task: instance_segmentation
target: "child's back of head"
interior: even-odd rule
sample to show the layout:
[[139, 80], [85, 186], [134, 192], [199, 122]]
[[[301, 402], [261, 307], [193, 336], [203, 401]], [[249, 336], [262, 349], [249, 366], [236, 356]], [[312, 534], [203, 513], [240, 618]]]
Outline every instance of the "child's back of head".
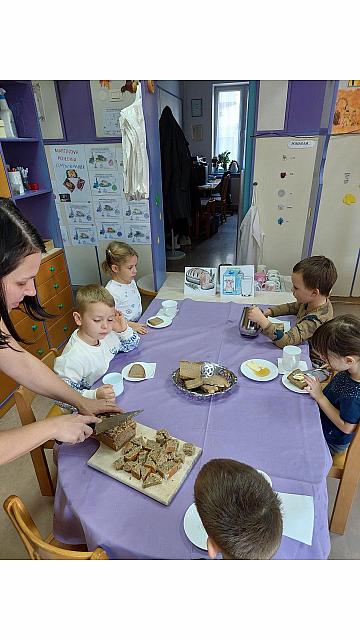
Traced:
[[102, 263], [101, 267], [106, 274], [111, 276], [114, 274], [114, 270], [112, 268], [113, 265], [118, 268], [122, 265], [128, 260], [134, 256], [138, 257], [138, 254], [133, 247], [123, 242], [117, 241], [111, 241], [108, 246], [105, 253], [106, 259]]
[[91, 304], [96, 303], [102, 303], [109, 307], [115, 307], [115, 302], [113, 297], [106, 288], [98, 284], [89, 284], [79, 288], [76, 294], [76, 309], [80, 315], [81, 314], [85, 313], [89, 308]]
[[282, 530], [282, 518], [279, 499], [265, 478], [260, 473], [250, 466], [234, 460], [226, 459], [214, 459], [205, 464], [200, 471], [196, 480], [194, 490], [196, 507], [210, 540], [214, 543], [225, 559], [250, 560], [270, 559], [276, 552], [281, 542]]
[[360, 357], [360, 319], [354, 315], [348, 314], [344, 314], [336, 317], [320, 326], [315, 332], [312, 339], [313, 349], [323, 357], [327, 359], [332, 354], [338, 357], [343, 358], [347, 356], [353, 356]]
[[324, 256], [312, 256], [299, 261], [293, 268], [293, 273], [301, 273], [305, 287], [310, 290], [318, 289], [321, 295], [328, 297], [332, 288], [337, 280], [337, 271], [333, 262]]

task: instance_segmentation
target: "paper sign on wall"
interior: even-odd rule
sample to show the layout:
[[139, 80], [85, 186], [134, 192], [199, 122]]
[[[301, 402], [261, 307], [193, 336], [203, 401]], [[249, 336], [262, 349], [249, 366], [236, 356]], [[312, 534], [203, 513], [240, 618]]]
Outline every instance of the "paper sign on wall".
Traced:
[[86, 163], [84, 145], [67, 145], [59, 146], [55, 145], [51, 147], [51, 155], [54, 172], [56, 180], [57, 193], [61, 201], [78, 202], [90, 201], [91, 195], [89, 184], [89, 178]]
[[132, 244], [150, 244], [151, 242], [150, 224], [125, 224], [125, 242]]
[[67, 202], [64, 206], [66, 214], [66, 218], [70, 225], [88, 223], [94, 223], [94, 217], [92, 208], [92, 204], [74, 203], [69, 204]]
[[121, 198], [101, 197], [94, 197], [93, 201], [94, 205], [95, 217], [97, 219], [119, 219], [120, 216], [122, 216], [122, 209]]
[[98, 236], [99, 240], [109, 239], [118, 240], [123, 239], [124, 235], [124, 230], [123, 226], [120, 222], [109, 219], [111, 220], [97, 221], [97, 228]]
[[93, 171], [89, 171], [90, 179], [91, 190], [93, 195], [108, 194], [114, 194], [121, 195], [122, 191], [122, 182], [120, 174], [117, 172], [109, 172], [105, 173]]
[[97, 231], [95, 225], [75, 225], [70, 227], [70, 237], [72, 245], [96, 245], [98, 240], [97, 237]]
[[107, 146], [107, 147], [96, 146], [86, 145], [86, 155], [87, 163], [89, 170], [102, 170], [104, 169], [117, 170], [118, 166], [114, 147]]
[[137, 201], [125, 201], [124, 214], [124, 222], [138, 222], [149, 221], [150, 217], [149, 212], [149, 200], [139, 200]]

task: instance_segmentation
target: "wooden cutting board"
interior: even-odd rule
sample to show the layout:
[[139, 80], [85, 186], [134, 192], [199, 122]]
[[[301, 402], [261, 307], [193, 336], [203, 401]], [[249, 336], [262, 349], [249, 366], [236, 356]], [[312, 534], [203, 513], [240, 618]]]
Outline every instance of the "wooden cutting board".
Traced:
[[[121, 455], [121, 451], [117, 452], [102, 443], [99, 448], [93, 456], [88, 460], [87, 464], [91, 467], [125, 484], [159, 502], [165, 505], [169, 505], [202, 452], [202, 448], [195, 446], [195, 452], [193, 456], [186, 456], [185, 461], [177, 472], [168, 480], [163, 480], [162, 484], [146, 488], [142, 488], [142, 481], [135, 478], [130, 474], [122, 470], [116, 470], [113, 464]], [[156, 440], [156, 430], [141, 424], [137, 422], [136, 427], [136, 436], [142, 436], [152, 440]], [[179, 442], [180, 451], [185, 441], [176, 438]]]

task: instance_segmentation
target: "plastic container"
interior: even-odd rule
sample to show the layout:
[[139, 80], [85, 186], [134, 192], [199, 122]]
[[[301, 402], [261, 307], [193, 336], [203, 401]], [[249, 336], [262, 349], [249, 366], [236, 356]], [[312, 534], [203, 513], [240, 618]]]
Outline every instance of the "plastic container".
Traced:
[[12, 190], [14, 195], [21, 195], [25, 193], [25, 191], [21, 175], [19, 171], [15, 170], [14, 171], [10, 171], [8, 174]]
[[5, 132], [7, 138], [14, 138], [18, 137], [16, 128], [15, 123], [11, 109], [8, 106], [5, 96], [6, 91], [0, 87], [0, 116], [4, 123]]

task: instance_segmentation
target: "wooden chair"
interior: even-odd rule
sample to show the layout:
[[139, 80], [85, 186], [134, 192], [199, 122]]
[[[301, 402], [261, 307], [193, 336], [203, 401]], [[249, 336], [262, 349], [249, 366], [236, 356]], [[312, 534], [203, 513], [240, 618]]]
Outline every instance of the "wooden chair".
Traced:
[[51, 533], [44, 541], [41, 535], [24, 504], [19, 497], [12, 495], [7, 498], [3, 505], [5, 511], [9, 517], [18, 533], [29, 555], [31, 560], [107, 560], [109, 559], [105, 551], [100, 546], [92, 552], [86, 550], [85, 545], [65, 545], [54, 538]]
[[203, 231], [207, 240], [215, 231], [215, 222], [216, 202], [214, 198], [209, 198], [211, 199], [207, 200], [205, 208], [200, 211], [197, 217], [196, 222], [196, 237], [199, 238]]
[[[54, 445], [54, 440], [49, 440], [42, 445], [34, 449], [30, 453], [42, 496], [53, 496], [55, 493], [53, 482], [45, 454], [45, 449], [52, 449]], [[23, 426], [36, 422], [36, 419], [32, 407], [32, 403], [37, 394], [33, 392], [21, 385], [14, 393], [15, 401], [21, 422]], [[57, 349], [52, 349], [40, 360], [53, 370], [55, 358], [59, 355]], [[51, 408], [46, 417], [46, 419], [64, 414], [59, 406], [54, 404]]]
[[327, 476], [339, 479], [339, 484], [329, 527], [332, 533], [344, 534], [348, 518], [356, 491], [360, 475], [360, 427], [358, 426], [355, 435], [348, 448], [344, 453], [333, 455], [333, 464]]

